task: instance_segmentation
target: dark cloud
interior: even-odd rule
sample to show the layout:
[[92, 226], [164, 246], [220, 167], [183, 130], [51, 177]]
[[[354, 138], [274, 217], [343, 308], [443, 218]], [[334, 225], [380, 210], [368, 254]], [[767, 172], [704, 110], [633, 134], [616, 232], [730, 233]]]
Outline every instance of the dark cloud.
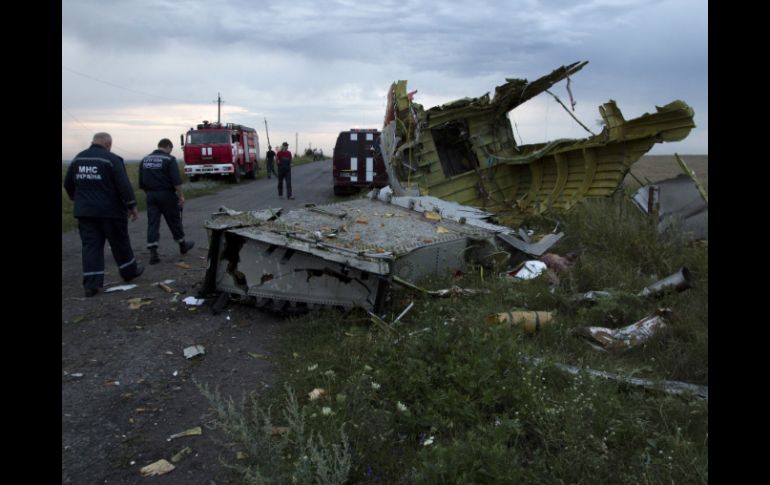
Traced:
[[[62, 86], [63, 126], [75, 116], [80, 119], [97, 108], [123, 110], [137, 104], [162, 107], [179, 104], [180, 100], [210, 111], [217, 92], [222, 92], [228, 107], [244, 109], [246, 113], [279, 113], [286, 116], [286, 128], [310, 131], [327, 120], [322, 113], [333, 113], [341, 125], [376, 122], [370, 113], [382, 108], [384, 93], [392, 80], [407, 79], [423, 98], [444, 102], [464, 96], [478, 96], [492, 90], [507, 77], [535, 79], [564, 64], [585, 60], [591, 63], [572, 80], [582, 105], [614, 98], [623, 106], [640, 106], [644, 111], [674, 99], [685, 99], [706, 117], [697, 123], [707, 131], [707, 5], [701, 0], [591, 0], [453, 1], [272, 0], [140, 0], [124, 1], [68, 0], [62, 4], [62, 65], [96, 80], [62, 70]], [[256, 115], [245, 123], [260, 121]]]

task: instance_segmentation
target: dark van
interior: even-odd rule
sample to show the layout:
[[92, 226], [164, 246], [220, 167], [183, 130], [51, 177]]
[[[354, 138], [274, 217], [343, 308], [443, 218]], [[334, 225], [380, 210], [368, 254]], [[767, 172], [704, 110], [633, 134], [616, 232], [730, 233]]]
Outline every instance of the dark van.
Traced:
[[388, 185], [388, 177], [380, 148], [380, 132], [376, 129], [353, 129], [339, 133], [333, 152], [333, 173], [334, 195], [341, 195], [356, 192], [361, 188], [383, 187]]

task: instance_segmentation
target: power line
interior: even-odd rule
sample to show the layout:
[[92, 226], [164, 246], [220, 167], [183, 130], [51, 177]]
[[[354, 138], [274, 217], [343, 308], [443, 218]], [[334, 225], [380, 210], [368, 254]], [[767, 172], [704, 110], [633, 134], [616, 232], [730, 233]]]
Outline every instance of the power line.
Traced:
[[183, 100], [161, 96], [136, 90], [107, 81], [102, 80], [94, 77], [74, 70], [63, 65], [62, 64], [62, 69], [66, 70], [77, 75], [114, 87], [138, 94], [166, 100], [173, 101], [196, 104], [203, 104], [197, 101]]
[[88, 130], [89, 128], [87, 127], [81, 122], [65, 108], [62, 108], [65, 113], [66, 113], [74, 120], [86, 129]]

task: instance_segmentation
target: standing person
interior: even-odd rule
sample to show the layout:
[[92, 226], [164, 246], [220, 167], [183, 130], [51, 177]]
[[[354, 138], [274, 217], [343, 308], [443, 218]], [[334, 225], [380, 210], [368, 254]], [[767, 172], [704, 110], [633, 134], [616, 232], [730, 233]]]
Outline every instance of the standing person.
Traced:
[[149, 263], [153, 265], [161, 262], [157, 251], [159, 244], [159, 233], [161, 214], [165, 219], [174, 239], [179, 245], [181, 255], [187, 253], [194, 245], [194, 241], [186, 241], [181, 218], [184, 201], [181, 178], [176, 158], [170, 154], [173, 149], [173, 144], [169, 139], [163, 138], [158, 143], [158, 148], [141, 161], [139, 176], [139, 186], [146, 192], [148, 221], [147, 244], [151, 257]]
[[267, 175], [268, 179], [270, 179], [272, 174], [277, 175], [274, 168], [274, 159], [276, 155], [269, 144], [266, 155]]
[[279, 198], [282, 198], [283, 190], [283, 181], [286, 180], [287, 198], [290, 199], [294, 199], [292, 194], [291, 175], [291, 167], [292, 155], [288, 148], [288, 142], [283, 142], [280, 150], [276, 155], [278, 166], [278, 192]]
[[128, 219], [137, 220], [136, 198], [122, 158], [111, 152], [112, 138], [108, 133], [101, 132], [94, 135], [91, 146], [77, 155], [70, 164], [65, 176], [64, 187], [70, 199], [74, 201], [74, 215], [77, 219], [82, 248], [83, 285], [86, 297], [94, 297], [103, 286], [105, 273], [104, 252], [105, 240], [109, 242], [112, 253], [122, 278], [127, 282], [143, 274], [144, 266], [135, 259], [128, 232]]

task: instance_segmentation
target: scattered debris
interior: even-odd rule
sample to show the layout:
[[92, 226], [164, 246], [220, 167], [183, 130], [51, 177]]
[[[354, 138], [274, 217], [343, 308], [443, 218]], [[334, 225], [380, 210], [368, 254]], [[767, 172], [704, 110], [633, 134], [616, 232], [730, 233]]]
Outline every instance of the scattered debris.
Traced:
[[162, 475], [167, 473], [175, 469], [175, 466], [166, 460], [162, 459], [155, 462], [140, 469], [141, 475], [145, 477], [149, 476], [153, 476]]
[[393, 320], [392, 324], [396, 323], [414, 306], [414, 302], [410, 302], [410, 304]]
[[659, 309], [655, 315], [648, 316], [632, 324], [622, 328], [616, 329], [612, 329], [601, 327], [577, 327], [570, 332], [575, 335], [586, 339], [590, 345], [598, 350], [608, 350], [613, 351], [626, 350], [642, 344], [648, 341], [656, 332], [665, 327], [665, 320], [671, 313], [671, 309]]
[[139, 285], [135, 284], [125, 284], [127, 285], [123, 285], [111, 287], [104, 290], [105, 293], [108, 293], [116, 291], [125, 291], [130, 290], [137, 287]]
[[695, 182], [687, 174], [681, 174], [676, 177], [642, 187], [632, 196], [632, 200], [639, 210], [646, 214], [657, 214], [657, 230], [661, 233], [676, 224], [680, 225], [683, 232], [690, 237], [697, 240], [708, 239], [708, 204], [701, 194]]
[[192, 449], [188, 446], [186, 446], [177, 453], [171, 458], [171, 462], [176, 463], [180, 461], [187, 455], [191, 453], [192, 453]]
[[168, 441], [182, 437], [202, 435], [202, 427], [198, 426], [172, 435], [167, 438], [167, 442]]
[[679, 292], [689, 289], [694, 287], [694, 281], [690, 272], [686, 267], [682, 267], [679, 271], [662, 279], [643, 289], [638, 294], [638, 296], [650, 296], [655, 295], [672, 288]]
[[539, 259], [545, 263], [548, 268], [552, 269], [558, 273], [566, 273], [574, 266], [577, 256], [575, 253], [567, 253], [564, 257], [554, 253], [546, 253]]
[[501, 324], [505, 323], [522, 328], [528, 334], [539, 333], [540, 329], [542, 325], [551, 323], [553, 316], [552, 312], [544, 311], [509, 311], [485, 316], [486, 323], [491, 324]]
[[136, 298], [132, 298], [127, 300], [130, 309], [135, 310], [141, 308], [142, 306], [150, 304], [154, 298], [144, 297], [138, 297]]
[[312, 401], [319, 399], [322, 396], [327, 393], [327, 391], [321, 388], [314, 388], [309, 394], [309, 399]]
[[[170, 287], [168, 283], [164, 282], [160, 282], [153, 284], [161, 288], [168, 293], [175, 293], [175, 290], [171, 287]], [[169, 281], [174, 281], [172, 280], [166, 280]]]
[[521, 280], [528, 280], [536, 278], [546, 271], [547, 267], [546, 262], [535, 260], [525, 261], [525, 262], [515, 269], [507, 273], [506, 276]]
[[[600, 377], [648, 389], [661, 391], [675, 395], [686, 395], [690, 394], [701, 399], [708, 399], [708, 386], [704, 386], [676, 381], [658, 380], [648, 379], [626, 376], [608, 372], [587, 368], [583, 368], [557, 363], [553, 363], [554, 366], [561, 370], [571, 374], [576, 375], [582, 372], [592, 376]], [[545, 359], [536, 357], [522, 356], [522, 361], [529, 364], [542, 365], [546, 363]]]
[[519, 239], [507, 234], [500, 234], [497, 236], [509, 244], [520, 251], [533, 256], [541, 256], [565, 235], [563, 232], [557, 233], [552, 233], [542, 237], [540, 240], [535, 243], [531, 243], [530, 240], [529, 235], [520, 231], [518, 234]]
[[82, 373], [71, 373], [73, 374], [69, 374], [69, 376], [76, 378], [81, 378], [85, 375]]
[[599, 291], [590, 291], [580, 294], [574, 296], [573, 299], [576, 301], [582, 301], [595, 302], [599, 300], [612, 297], [612, 293], [607, 291], [597, 290]]
[[269, 361], [270, 360], [269, 356], [268, 356], [264, 354], [260, 354], [256, 353], [248, 352], [248, 355], [254, 358], [258, 359], [265, 360]]
[[184, 349], [183, 351], [185, 358], [190, 359], [196, 356], [205, 354], [205, 349], [203, 345], [194, 345]]
[[178, 262], [177, 261], [176, 266], [183, 269], [191, 269], [192, 267], [192, 266], [185, 262]]
[[277, 435], [284, 434], [289, 432], [289, 427], [277, 426], [273, 426], [271, 429], [271, 434], [273, 435]]
[[191, 306], [202, 306], [205, 301], [205, 299], [199, 299], [192, 296], [189, 296], [185, 298], [184, 297], [183, 302]]
[[474, 296], [480, 294], [489, 294], [491, 290], [484, 289], [462, 288], [455, 286], [447, 289], [433, 290], [427, 290], [394, 275], [393, 280], [394, 282], [411, 289], [433, 296], [441, 297], [454, 296]]

